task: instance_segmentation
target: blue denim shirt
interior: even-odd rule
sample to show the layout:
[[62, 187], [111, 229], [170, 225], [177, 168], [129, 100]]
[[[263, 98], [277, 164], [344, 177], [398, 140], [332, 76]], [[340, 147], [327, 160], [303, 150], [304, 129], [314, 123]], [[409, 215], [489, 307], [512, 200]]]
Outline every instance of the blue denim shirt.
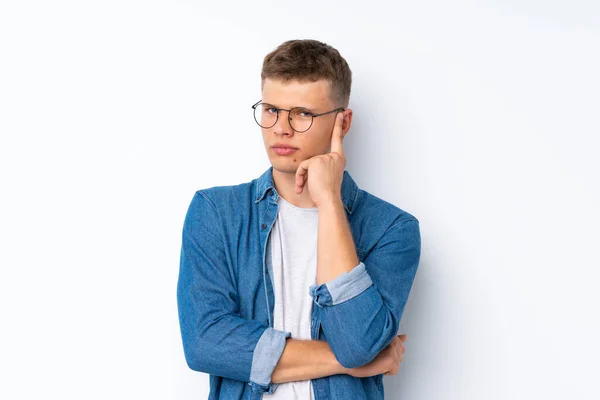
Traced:
[[[210, 399], [261, 399], [264, 392], [273, 393], [279, 385], [271, 382], [271, 376], [291, 333], [273, 329], [274, 293], [271, 278], [270, 257], [266, 257], [267, 240], [278, 214], [277, 196], [270, 166], [260, 177], [239, 185], [217, 186], [195, 191], [184, 220], [177, 292], [178, 311], [184, 352], [187, 364], [193, 370], [208, 373], [210, 382]], [[349, 368], [365, 365], [387, 346], [398, 333], [400, 320], [419, 264], [421, 244], [419, 222], [414, 216], [358, 187], [346, 169], [343, 176], [341, 195], [351, 229], [359, 262], [353, 269], [324, 284], [311, 286], [306, 289], [314, 301], [311, 323], [311, 339], [327, 341], [340, 364]], [[355, 378], [345, 373], [312, 380], [315, 400], [384, 399], [383, 374], [364, 378]]]

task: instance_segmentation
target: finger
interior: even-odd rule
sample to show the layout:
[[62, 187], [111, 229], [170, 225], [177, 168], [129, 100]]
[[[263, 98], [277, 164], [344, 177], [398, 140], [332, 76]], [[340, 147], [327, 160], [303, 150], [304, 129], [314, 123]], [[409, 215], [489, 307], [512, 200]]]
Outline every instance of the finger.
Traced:
[[306, 159], [305, 161], [301, 162], [298, 167], [296, 173], [295, 177], [296, 191], [297, 193], [301, 193], [303, 190], [304, 185], [306, 181], [306, 178], [308, 170], [308, 163]]
[[398, 345], [396, 354], [398, 362], [402, 362], [401, 361], [403, 357], [404, 352], [404, 348]]
[[303, 191], [304, 186], [306, 182], [306, 180], [302, 180], [304, 181], [300, 184], [295, 187], [297, 195], [298, 194], [301, 194]]
[[343, 156], [344, 156], [343, 145], [343, 135], [342, 131], [344, 116], [344, 112], [339, 112], [336, 116], [336, 118], [331, 140], [331, 152], [335, 152]]
[[297, 181], [295, 189], [296, 189], [296, 193], [301, 194], [306, 183], [306, 175], [301, 175], [298, 181]]
[[407, 339], [408, 335], [406, 334], [401, 334], [403, 335], [398, 335], [398, 337], [402, 340], [400, 341], [405, 342]]

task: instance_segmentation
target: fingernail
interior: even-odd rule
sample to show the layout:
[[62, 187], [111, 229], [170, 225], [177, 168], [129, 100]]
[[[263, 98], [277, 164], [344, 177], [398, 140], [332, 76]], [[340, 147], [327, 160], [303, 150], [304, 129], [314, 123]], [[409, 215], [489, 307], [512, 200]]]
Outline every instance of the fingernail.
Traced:
[[343, 119], [343, 113], [338, 113], [338, 117], [340, 120]]

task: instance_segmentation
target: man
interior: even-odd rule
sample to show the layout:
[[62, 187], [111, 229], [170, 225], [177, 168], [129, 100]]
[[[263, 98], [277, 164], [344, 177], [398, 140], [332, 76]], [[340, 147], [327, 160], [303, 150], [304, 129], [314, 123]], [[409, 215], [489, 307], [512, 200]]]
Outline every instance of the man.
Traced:
[[352, 110], [348, 108], [352, 73], [339, 52], [330, 46], [315, 40], [292, 40], [284, 43], [264, 58], [262, 73], [262, 99], [253, 106], [254, 118], [261, 127], [264, 144], [272, 166], [254, 180], [237, 185], [213, 187], [196, 191], [184, 220], [177, 298], [184, 353], [190, 369], [210, 374], [210, 399], [384, 399], [383, 376], [397, 374], [403, 356], [405, 335], [397, 335], [400, 321], [419, 263], [421, 242], [418, 220], [411, 214], [359, 188], [345, 168], [346, 161], [342, 142], [352, 123]]

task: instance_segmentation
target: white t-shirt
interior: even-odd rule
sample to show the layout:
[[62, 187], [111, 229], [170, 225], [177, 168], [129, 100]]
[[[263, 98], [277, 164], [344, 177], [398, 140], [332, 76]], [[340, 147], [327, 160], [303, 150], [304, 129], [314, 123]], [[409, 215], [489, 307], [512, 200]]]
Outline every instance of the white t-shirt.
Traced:
[[[291, 338], [311, 340], [311, 317], [313, 300], [309, 293], [309, 287], [316, 283], [318, 216], [318, 208], [300, 208], [279, 197], [279, 212], [268, 240], [266, 256], [271, 258], [272, 271], [269, 271], [272, 278], [275, 302], [274, 309], [274, 328], [280, 330], [291, 332]], [[302, 400], [314, 400], [312, 380], [305, 380], [281, 383], [273, 394], [263, 393], [263, 399]]]

